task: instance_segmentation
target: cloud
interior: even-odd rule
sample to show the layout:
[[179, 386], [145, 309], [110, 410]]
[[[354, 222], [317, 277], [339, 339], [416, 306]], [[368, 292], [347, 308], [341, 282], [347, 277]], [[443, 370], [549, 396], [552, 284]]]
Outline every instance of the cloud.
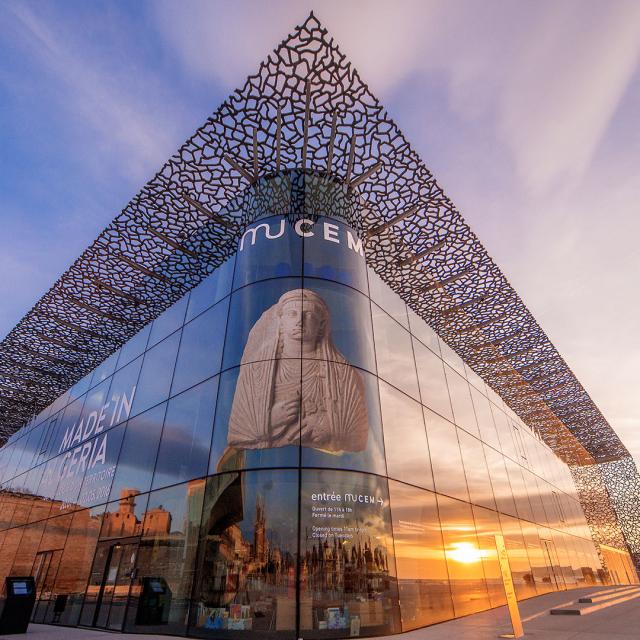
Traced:
[[126, 68], [119, 67], [107, 58], [92, 54], [90, 40], [76, 34], [82, 31], [81, 22], [72, 28], [62, 17], [54, 14], [42, 15], [33, 11], [27, 3], [14, 3], [6, 7], [13, 20], [12, 29], [14, 45], [22, 50], [34, 61], [39, 71], [44, 70], [46, 86], [41, 89], [56, 96], [62, 108], [71, 112], [83, 123], [78, 128], [84, 136], [91, 130], [94, 139], [75, 140], [78, 144], [84, 146], [86, 162], [95, 165], [98, 172], [107, 163], [125, 175], [138, 181], [148, 179], [162, 161], [176, 149], [175, 120], [179, 110], [176, 106], [154, 104], [151, 97], [159, 92], [154, 83], [153, 73], [131, 76]]
[[528, 29], [517, 56], [513, 59], [499, 104], [501, 132], [514, 157], [521, 178], [533, 192], [543, 191], [564, 181], [573, 183], [581, 178], [589, 164], [637, 68], [640, 57], [640, 3], [597, 3], [569, 2], [558, 4], [545, 13]]
[[[238, 2], [191, 0], [188, 12], [183, 6], [169, 0], [160, 0], [151, 6], [157, 27], [169, 46], [181, 57], [186, 71], [199, 78], [222, 83], [230, 89], [242, 82], [245, 76], [256, 71], [258, 63], [267, 57], [271, 51], [298, 24], [302, 24], [312, 9], [357, 68], [366, 69], [368, 78], [375, 80], [379, 88], [393, 83], [415, 67], [415, 58], [429, 24], [428, 16], [432, 11], [429, 4], [412, 0], [403, 2], [401, 8], [379, 0], [344, 2], [329, 0], [320, 4], [306, 1], [276, 0], [267, 4], [260, 2]], [[431, 27], [435, 31], [437, 27], [434, 23]]]
[[[131, 195], [191, 133], [190, 116], [200, 118], [218, 105], [221, 86], [224, 95], [240, 84], [312, 8], [376, 95], [387, 105], [436, 174], [578, 376], [615, 427], [620, 425], [630, 446], [638, 441], [631, 428], [639, 424], [634, 377], [640, 353], [635, 322], [640, 310], [631, 293], [637, 289], [639, 255], [634, 243], [640, 230], [636, 217], [638, 149], [632, 142], [638, 109], [619, 117], [637, 78], [640, 43], [640, 4], [634, 0], [510, 3], [494, 0], [473, 3], [375, 0], [237, 2], [160, 0], [143, 5], [136, 24], [132, 13], [104, 12], [79, 2], [64, 16], [64, 4], [6, 3], [0, 10], [7, 17], [0, 36], [13, 42], [15, 68], [2, 71], [0, 82], [33, 91], [62, 133], [52, 140], [56, 152], [89, 166], [96, 180], [54, 186], [44, 170], [38, 177], [45, 202], [53, 190], [60, 206], [55, 223], [25, 206], [11, 213], [27, 227], [3, 234], [1, 272], [21, 276], [4, 278], [2, 295], [8, 323], [10, 305], [28, 308], [31, 302], [20, 292], [48, 287], [63, 268], [91, 241], [87, 218], [100, 230], [119, 209], [103, 196], [109, 188]], [[149, 56], [137, 55], [158, 38], [161, 45]], [[103, 172], [102, 195], [92, 209], [98, 179]], [[200, 87], [208, 102], [203, 110], [195, 97]], [[64, 202], [65, 188], [74, 188], [73, 203]], [[108, 48], [93, 46], [98, 30]], [[180, 69], [166, 67], [166, 60], [179, 60]], [[36, 251], [28, 251], [29, 241], [38, 239]], [[25, 145], [42, 145], [35, 135]]]
[[[325, 2], [319, 7], [318, 16], [383, 103], [407, 77], [440, 74], [447, 80], [449, 108], [466, 120], [485, 118], [509, 154], [522, 183], [531, 193], [540, 194], [564, 181], [578, 180], [588, 165], [636, 69], [640, 53], [640, 4], [634, 1], [610, 3], [577, 1], [528, 3], [489, 2], [467, 4], [447, 2], [416, 2], [407, 0], [393, 5], [387, 2]], [[191, 2], [188, 11], [170, 1], [154, 4], [157, 25], [169, 44], [178, 52], [190, 74], [219, 81], [230, 88], [251, 72], [294, 22], [301, 22], [314, 4], [306, 2], [274, 1], [267, 5], [255, 3]]]

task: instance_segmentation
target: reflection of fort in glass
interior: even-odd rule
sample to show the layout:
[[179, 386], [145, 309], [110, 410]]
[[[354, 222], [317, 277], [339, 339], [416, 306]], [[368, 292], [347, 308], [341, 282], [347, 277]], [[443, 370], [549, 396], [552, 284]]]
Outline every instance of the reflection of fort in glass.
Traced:
[[[591, 585], [636, 583], [638, 579], [625, 538], [595, 465], [569, 467], [414, 310], [426, 295], [445, 296], [456, 279], [413, 287], [408, 306], [379, 275], [398, 277], [412, 265], [390, 255], [410, 239], [402, 224], [412, 209], [372, 221], [375, 206], [395, 206], [384, 179], [400, 181], [408, 169], [392, 166], [382, 179], [355, 171], [361, 140], [351, 143], [351, 130], [374, 119], [364, 98], [355, 98], [353, 111], [319, 122], [301, 82], [299, 113], [267, 109], [269, 126], [250, 140], [252, 150], [279, 135], [278, 164], [256, 177], [243, 165], [207, 165], [208, 177], [188, 198], [205, 201], [214, 171], [241, 172], [243, 188], [188, 236], [168, 236], [166, 262], [137, 272], [145, 285], [162, 288], [173, 263], [186, 274], [193, 261], [215, 253], [218, 267], [182, 288], [179, 298], [15, 434], [0, 451], [0, 577], [34, 575], [37, 594], [34, 622], [208, 638], [335, 638], [388, 635], [503, 605], [505, 598], [495, 536], [503, 535], [518, 599]], [[585, 514], [573, 477], [593, 486], [587, 497], [608, 515], [604, 526]], [[433, 242], [416, 253], [425, 272], [438, 265], [440, 244]], [[189, 244], [223, 228], [232, 241], [218, 239], [197, 253]], [[313, 42], [332, 59], [333, 53], [312, 17]], [[365, 149], [384, 155], [391, 140], [380, 133]], [[299, 168], [322, 160], [322, 170], [283, 169], [294, 155]], [[460, 275], [477, 256], [461, 253], [456, 268]], [[346, 70], [344, 74], [357, 97], [361, 80]], [[359, 188], [369, 180], [373, 186], [366, 202]], [[377, 243], [389, 250], [383, 261], [371, 246]]]

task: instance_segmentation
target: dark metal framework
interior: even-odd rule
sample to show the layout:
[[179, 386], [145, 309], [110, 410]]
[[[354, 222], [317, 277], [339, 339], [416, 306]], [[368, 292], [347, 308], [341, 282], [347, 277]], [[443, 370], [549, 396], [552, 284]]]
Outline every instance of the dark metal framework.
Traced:
[[259, 177], [292, 169], [319, 171], [338, 179], [358, 198], [368, 263], [567, 463], [581, 465], [618, 460], [630, 456], [623, 444], [405, 137], [313, 15], [271, 53], [241, 89], [232, 94], [142, 189], [0, 344], [0, 443], [230, 256], [251, 214], [232, 204], [240, 198], [259, 197]]

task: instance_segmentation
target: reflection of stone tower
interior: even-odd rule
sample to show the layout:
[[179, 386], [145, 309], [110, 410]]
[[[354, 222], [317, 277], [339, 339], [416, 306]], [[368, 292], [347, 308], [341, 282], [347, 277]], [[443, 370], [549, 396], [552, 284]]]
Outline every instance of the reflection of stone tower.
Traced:
[[121, 491], [118, 510], [117, 512], [111, 512], [107, 511], [104, 515], [101, 536], [104, 537], [124, 537], [138, 534], [138, 528], [139, 522], [135, 514], [135, 498], [140, 492], [135, 489], [128, 489], [126, 488]]
[[143, 529], [143, 535], [166, 535], [170, 534], [172, 517], [170, 512], [160, 506], [157, 508], [149, 510], [144, 514]]
[[262, 563], [266, 562], [267, 556], [266, 531], [266, 524], [263, 501], [259, 495], [256, 501], [256, 512], [254, 530], [254, 557], [256, 561]]
[[121, 491], [119, 503], [119, 513], [123, 515], [128, 514], [134, 514], [135, 504], [135, 498], [140, 492], [135, 489], [126, 489], [126, 488]]

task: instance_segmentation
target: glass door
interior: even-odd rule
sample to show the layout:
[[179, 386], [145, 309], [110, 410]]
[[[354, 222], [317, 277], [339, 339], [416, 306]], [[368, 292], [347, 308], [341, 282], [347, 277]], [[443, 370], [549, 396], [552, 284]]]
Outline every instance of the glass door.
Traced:
[[[123, 545], [118, 544], [114, 546], [109, 576], [115, 576], [113, 583], [110, 587], [110, 599], [108, 603], [108, 611], [105, 622], [104, 627], [113, 630], [122, 631], [131, 585], [133, 579], [138, 545], [137, 542]], [[100, 609], [106, 609], [106, 601]]]
[[106, 629], [122, 631], [131, 584], [133, 578], [138, 545], [138, 541], [121, 541], [106, 541], [98, 544], [81, 616], [81, 624]]
[[36, 585], [36, 603], [32, 616], [32, 622], [44, 622], [47, 609], [52, 598], [54, 582], [57, 574], [62, 554], [62, 549], [52, 550], [39, 552], [36, 556], [32, 573], [34, 577]]

